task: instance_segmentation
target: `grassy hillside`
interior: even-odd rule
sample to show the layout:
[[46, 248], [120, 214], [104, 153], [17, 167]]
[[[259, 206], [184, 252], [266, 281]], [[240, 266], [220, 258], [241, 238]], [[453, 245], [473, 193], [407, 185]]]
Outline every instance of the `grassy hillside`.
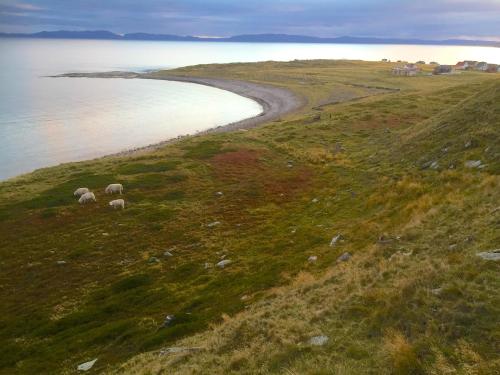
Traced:
[[[303, 112], [249, 131], [191, 137], [156, 151], [125, 157], [112, 157], [44, 169], [0, 184], [0, 339], [0, 372], [8, 374], [73, 373], [77, 364], [99, 357], [93, 372], [111, 371], [135, 354], [172, 346], [202, 347], [202, 351], [161, 356], [154, 352], [136, 356], [116, 371], [120, 373], [287, 373], [292, 374], [361, 373], [494, 373], [499, 370], [499, 262], [483, 261], [475, 253], [500, 248], [500, 77], [472, 72], [454, 76], [391, 77], [390, 64], [341, 61], [298, 61], [286, 63], [211, 65], [180, 69], [173, 73], [243, 79], [287, 87], [309, 101]], [[116, 181], [124, 184], [128, 208], [123, 211], [110, 210], [103, 192], [105, 185]], [[72, 196], [74, 188], [84, 185], [96, 191], [98, 204], [80, 207]], [[322, 334], [330, 338], [325, 346], [308, 345], [310, 337]], [[234, 262], [222, 270], [213, 266], [224, 257]], [[166, 314], [176, 315], [172, 324], [162, 327]], [[345, 251], [353, 255], [347, 262], [336, 261]], [[331, 248], [330, 241], [337, 233], [344, 239]], [[479, 168], [465, 167], [471, 161], [481, 160]], [[308, 262], [308, 256], [317, 256], [317, 262]]]

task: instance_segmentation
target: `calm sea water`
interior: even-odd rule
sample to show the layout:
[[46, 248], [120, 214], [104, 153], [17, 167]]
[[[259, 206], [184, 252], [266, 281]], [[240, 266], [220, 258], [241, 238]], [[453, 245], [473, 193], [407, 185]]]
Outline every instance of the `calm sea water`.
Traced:
[[500, 63], [500, 48], [479, 47], [384, 45], [275, 44], [215, 43], [122, 41], [68, 40], [0, 39], [0, 179], [63, 162], [87, 159], [157, 142], [180, 135], [192, 133], [257, 115], [262, 108], [253, 101], [218, 89], [186, 83], [114, 79], [92, 79], [48, 78], [44, 76], [69, 72], [87, 72], [121, 70], [142, 71], [150, 69], [167, 68], [206, 63], [245, 62], [271, 60], [315, 59], [319, 58], [379, 60], [383, 58], [412, 61], [421, 60], [451, 63], [466, 59]]

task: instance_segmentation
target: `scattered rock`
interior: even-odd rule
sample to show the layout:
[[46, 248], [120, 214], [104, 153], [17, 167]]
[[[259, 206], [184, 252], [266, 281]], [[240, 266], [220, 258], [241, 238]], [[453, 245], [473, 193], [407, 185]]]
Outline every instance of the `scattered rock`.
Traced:
[[204, 350], [204, 348], [200, 347], [172, 347], [170, 348], [166, 348], [159, 351], [159, 356], [163, 356], [164, 355], [180, 353], [195, 352]]
[[465, 149], [470, 148], [474, 146], [474, 141], [472, 140], [467, 140], [464, 145], [464, 147], [467, 148]]
[[163, 321], [162, 327], [166, 327], [172, 324], [175, 319], [175, 316], [173, 315], [167, 315], [165, 318], [164, 323]]
[[312, 203], [316, 203], [320, 201], [319, 200], [318, 198], [314, 198], [313, 200], [312, 198]]
[[430, 168], [435, 170], [438, 169], [439, 165], [440, 164], [436, 161], [434, 161], [430, 164]]
[[450, 250], [454, 250], [456, 249], [458, 245], [456, 244], [453, 244], [449, 245], [448, 249]]
[[96, 358], [92, 360], [81, 364], [77, 366], [77, 370], [80, 371], [87, 371], [91, 369], [98, 359]]
[[207, 269], [212, 268], [213, 266], [213, 264], [211, 263], [206, 262], [204, 265], [204, 268]]
[[442, 288], [434, 288], [436, 289], [431, 289], [430, 293], [431, 292], [434, 295], [440, 295], [442, 291]]
[[336, 246], [339, 241], [343, 239], [343, 236], [341, 234], [337, 234], [337, 235], [333, 237], [330, 243], [330, 247], [332, 247]]
[[55, 263], [58, 265], [63, 265], [67, 264], [67, 262], [63, 260], [60, 260]]
[[481, 160], [469, 160], [465, 162], [465, 167], [470, 168], [477, 168], [481, 167], [482, 163]]
[[224, 195], [223, 192], [219, 191], [220, 192], [216, 192], [215, 195], [219, 197], [222, 197]]
[[221, 224], [219, 221], [215, 221], [215, 222], [210, 223], [205, 226], [209, 227], [214, 227]]
[[148, 259], [148, 263], [151, 264], [159, 263], [161, 261], [156, 257], [151, 257]]
[[312, 263], [317, 261], [317, 256], [310, 256], [308, 259], [308, 261]]
[[499, 261], [500, 259], [500, 249], [490, 251], [477, 253], [476, 255], [485, 260]]
[[251, 298], [247, 295], [243, 295], [240, 299], [241, 301], [245, 301]]
[[328, 336], [322, 335], [318, 335], [320, 336], [315, 336], [311, 338], [310, 337], [309, 343], [310, 345], [317, 346], [322, 346], [326, 344], [328, 342], [329, 338]]
[[224, 259], [226, 260], [223, 260], [217, 263], [216, 266], [223, 269], [227, 265], [228, 265], [232, 263], [232, 261], [228, 259]]
[[466, 237], [464, 241], [465, 242], [467, 243], [472, 242], [475, 240], [475, 236], [474, 235], [470, 235]]
[[345, 150], [341, 143], [337, 142], [334, 147], [334, 153], [339, 153], [345, 151]]
[[348, 261], [351, 257], [352, 255], [348, 252], [343, 253], [341, 256], [338, 257], [337, 261], [339, 261], [343, 262]]
[[102, 235], [105, 236], [109, 236], [109, 233], [105, 232], [103, 232]]
[[173, 257], [173, 254], [171, 252], [172, 249], [168, 250], [167, 250], [162, 254], [166, 257]]
[[380, 235], [378, 241], [378, 243], [383, 243], [381, 244], [393, 242], [394, 239], [389, 237], [390, 236], [384, 235]]

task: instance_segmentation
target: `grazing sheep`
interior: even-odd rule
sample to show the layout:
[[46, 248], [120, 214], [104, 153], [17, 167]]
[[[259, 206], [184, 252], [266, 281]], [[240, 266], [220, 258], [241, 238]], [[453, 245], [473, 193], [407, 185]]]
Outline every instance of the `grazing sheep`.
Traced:
[[74, 195], [75, 196], [79, 197], [83, 195], [84, 194], [89, 192], [89, 189], [85, 187], [81, 187], [83, 188], [79, 188], [75, 190]]
[[114, 209], [119, 208], [124, 209], [125, 207], [125, 201], [122, 199], [117, 199], [109, 202], [109, 206], [113, 207]]
[[107, 194], [112, 194], [117, 193], [122, 194], [123, 190], [123, 186], [122, 184], [114, 183], [116, 184], [111, 184], [106, 187], [105, 192]]
[[90, 192], [87, 192], [80, 197], [78, 201], [80, 204], [84, 204], [92, 201], [96, 202], [96, 199], [94, 193]]

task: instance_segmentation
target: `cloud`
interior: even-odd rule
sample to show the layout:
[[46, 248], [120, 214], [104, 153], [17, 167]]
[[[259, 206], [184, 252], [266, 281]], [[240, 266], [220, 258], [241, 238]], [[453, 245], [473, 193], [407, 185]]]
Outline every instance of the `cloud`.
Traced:
[[30, 11], [40, 11], [45, 9], [46, 8], [40, 6], [29, 3], [26, 3], [14, 1], [3, 1], [3, 5], [4, 7], [8, 7], [19, 10]]
[[[498, 21], [500, 17], [500, 1], [496, 0], [288, 0], [141, 0], [74, 0], [70, 1], [54, 0], [32, 0], [28, 2], [8, 1], [2, 0], [0, 4], [0, 26], [3, 30], [23, 28], [27, 31], [39, 31], [41, 24], [50, 28], [85, 29], [106, 29], [120, 33], [141, 31], [155, 33], [226, 36], [247, 33], [289, 33], [322, 36], [339, 36], [344, 35], [389, 37], [448, 38], [468, 35], [481, 38], [499, 34]], [[48, 22], [51, 17], [59, 21], [52, 23]]]

